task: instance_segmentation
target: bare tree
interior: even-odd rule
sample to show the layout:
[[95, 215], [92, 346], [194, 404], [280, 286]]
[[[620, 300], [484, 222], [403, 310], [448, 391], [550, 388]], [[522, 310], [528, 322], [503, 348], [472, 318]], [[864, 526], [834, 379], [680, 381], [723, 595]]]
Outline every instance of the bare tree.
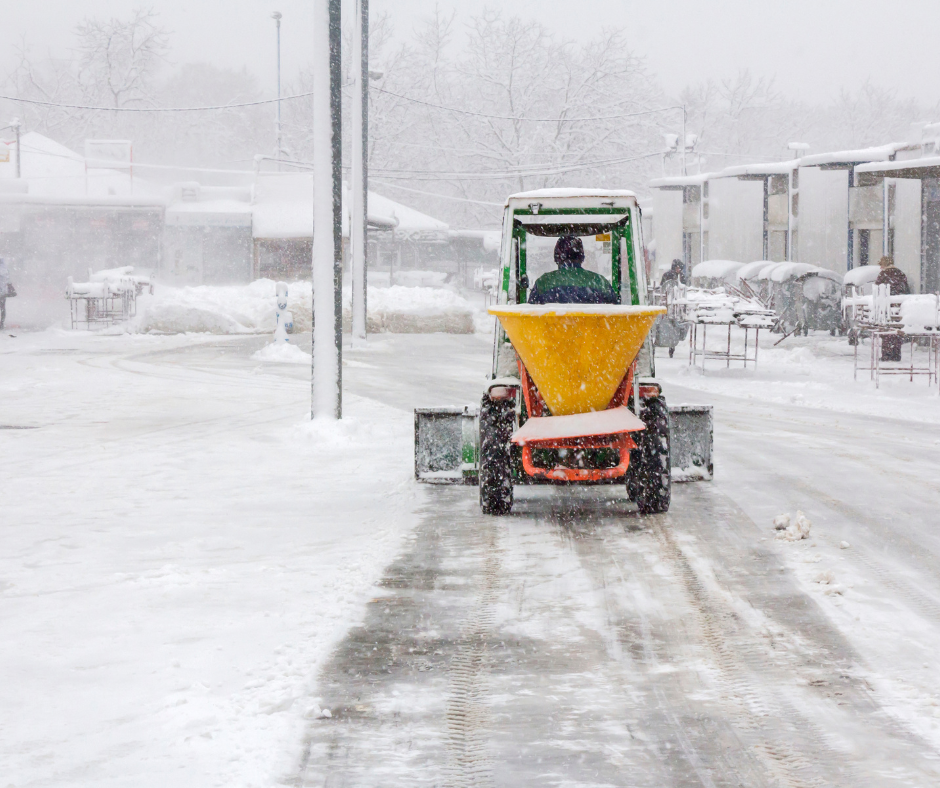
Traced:
[[169, 32], [157, 24], [158, 16], [154, 10], [141, 8], [133, 11], [127, 19], [112, 18], [106, 21], [95, 18], [84, 19], [76, 28], [78, 63], [78, 80], [86, 89], [86, 95], [96, 95], [110, 106], [121, 107], [137, 104], [152, 103], [155, 81], [159, 71], [165, 63], [169, 49]]
[[[452, 17], [437, 12], [418, 30], [409, 45], [386, 52], [373, 41], [372, 62], [380, 62], [385, 77], [372, 96], [371, 172], [376, 182], [417, 191], [430, 191], [467, 200], [500, 203], [511, 191], [564, 184], [605, 184], [621, 187], [636, 185], [649, 166], [647, 156], [661, 147], [658, 115], [627, 116], [662, 106], [664, 99], [642, 60], [629, 52], [622, 31], [606, 31], [594, 40], [578, 46], [536, 23], [487, 11], [473, 18], [460, 41]], [[434, 214], [465, 224], [492, 223], [499, 210], [422, 196], [409, 198]]]

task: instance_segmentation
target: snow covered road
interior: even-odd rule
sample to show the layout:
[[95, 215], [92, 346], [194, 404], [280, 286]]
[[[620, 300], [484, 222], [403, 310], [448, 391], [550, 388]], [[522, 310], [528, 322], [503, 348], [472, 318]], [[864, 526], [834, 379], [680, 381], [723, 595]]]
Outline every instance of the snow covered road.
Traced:
[[[329, 429], [302, 423], [310, 395], [307, 368], [252, 359], [267, 338], [94, 336], [47, 332], [3, 340], [0, 427], [0, 437], [3, 521], [0, 560], [0, 742], [3, 777], [11, 785], [576, 785], [919, 786], [940, 784], [940, 538], [935, 527], [940, 499], [940, 426], [742, 398], [679, 387], [711, 384], [667, 373], [671, 402], [710, 402], [716, 406], [716, 481], [676, 487], [669, 515], [642, 519], [614, 491], [522, 490], [513, 517], [483, 518], [471, 488], [420, 488], [411, 481], [411, 408], [475, 401], [491, 348], [480, 336], [380, 336], [344, 355], [348, 422]], [[773, 540], [772, 517], [799, 509], [814, 522], [810, 539], [794, 543]]]
[[[936, 642], [940, 631], [936, 523], [940, 431], [932, 425], [753, 402], [672, 386], [666, 388], [672, 402], [710, 402], [716, 406], [716, 483], [676, 487], [672, 511], [666, 517], [640, 518], [615, 495], [543, 489], [521, 492], [513, 518], [481, 518], [472, 490], [430, 488], [425, 515], [406, 552], [387, 572], [362, 628], [353, 630], [324, 673], [321, 702], [334, 705], [334, 718], [313, 723], [303, 775], [307, 785], [443, 784], [464, 785], [924, 785], [940, 783]], [[815, 521], [811, 539], [792, 544], [773, 540], [772, 517], [799, 508]], [[424, 363], [452, 357], [453, 351], [434, 353], [432, 338], [419, 339], [426, 348], [409, 361], [427, 397]], [[448, 396], [419, 404], [460, 403], [451, 375]], [[383, 364], [374, 361], [369, 385], [379, 386]], [[398, 372], [389, 374], [390, 387], [401, 385]]]

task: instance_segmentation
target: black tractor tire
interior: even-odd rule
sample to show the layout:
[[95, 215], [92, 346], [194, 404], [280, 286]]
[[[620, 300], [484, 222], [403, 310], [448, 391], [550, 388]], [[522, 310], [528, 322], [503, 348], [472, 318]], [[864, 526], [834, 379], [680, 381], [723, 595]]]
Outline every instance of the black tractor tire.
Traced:
[[479, 492], [482, 512], [488, 515], [505, 515], [510, 513], [513, 503], [512, 461], [510, 440], [515, 423], [514, 400], [493, 400], [484, 395], [481, 407], [480, 418]]
[[668, 408], [664, 398], [656, 397], [644, 401], [640, 418], [646, 423], [646, 429], [633, 435], [638, 448], [631, 452], [631, 463], [627, 478], [627, 490], [630, 497], [636, 503], [641, 514], [654, 514], [668, 512], [671, 500], [670, 425]]

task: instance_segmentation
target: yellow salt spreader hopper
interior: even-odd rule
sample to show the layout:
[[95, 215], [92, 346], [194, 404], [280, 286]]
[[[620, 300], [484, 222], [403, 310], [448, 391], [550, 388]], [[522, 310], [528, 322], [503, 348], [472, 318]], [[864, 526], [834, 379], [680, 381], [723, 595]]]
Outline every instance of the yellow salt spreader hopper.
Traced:
[[[620, 484], [642, 514], [668, 511], [673, 474], [688, 481], [712, 478], [712, 416], [710, 406], [668, 407], [655, 376], [653, 347], [648, 338], [655, 321], [666, 309], [649, 303], [647, 256], [642, 246], [640, 209], [632, 191], [549, 189], [513, 195], [506, 200], [496, 303], [487, 310], [499, 320], [494, 337], [493, 369], [479, 407], [420, 409], [415, 410], [415, 474], [420, 481], [477, 483], [483, 513], [501, 515], [511, 512], [516, 484]], [[599, 296], [592, 288], [558, 287], [549, 303], [527, 304], [534, 292], [545, 302], [544, 292], [530, 286], [529, 272], [555, 270], [549, 254], [559, 236], [580, 237], [593, 269], [612, 285]]]

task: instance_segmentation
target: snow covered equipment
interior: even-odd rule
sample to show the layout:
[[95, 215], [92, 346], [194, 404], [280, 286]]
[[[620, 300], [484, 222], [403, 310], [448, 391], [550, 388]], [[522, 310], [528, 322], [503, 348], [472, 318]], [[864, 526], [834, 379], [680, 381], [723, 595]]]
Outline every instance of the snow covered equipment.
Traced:
[[687, 481], [710, 480], [713, 474], [713, 419], [711, 406], [693, 405], [670, 406], [670, 449], [673, 481]]
[[[506, 514], [512, 509], [515, 484], [621, 484], [643, 513], [668, 511], [671, 487], [670, 412], [654, 375], [650, 329], [666, 308], [647, 304], [648, 278], [640, 233], [640, 211], [633, 192], [577, 189], [551, 189], [512, 195], [507, 201], [504, 216], [498, 303], [488, 310], [500, 320], [494, 339], [493, 367], [480, 405], [478, 426], [472, 423], [469, 410], [441, 409], [416, 411], [416, 476], [433, 482], [448, 474], [456, 481], [469, 479], [476, 471], [482, 510], [490, 514]], [[615, 304], [527, 303], [537, 274], [555, 270], [551, 249], [563, 235], [581, 239], [585, 255], [584, 268], [602, 276], [613, 289]], [[709, 448], [698, 461], [711, 468], [710, 412], [707, 419], [686, 419], [691, 431], [707, 425], [708, 435], [697, 435], [688, 444]]]
[[132, 265], [118, 268], [102, 270], [94, 273], [89, 268], [89, 281], [82, 283], [75, 283], [72, 277], [68, 277], [67, 282], [66, 296], [70, 304], [71, 327], [75, 329], [83, 327], [89, 329], [95, 326], [109, 326], [126, 321], [136, 315], [136, 300], [145, 287], [152, 293], [154, 289], [148, 275], [135, 275]]
[[479, 411], [476, 406], [467, 406], [460, 408], [415, 408], [415, 476], [419, 481], [448, 484], [477, 484], [478, 439], [478, 428]]

